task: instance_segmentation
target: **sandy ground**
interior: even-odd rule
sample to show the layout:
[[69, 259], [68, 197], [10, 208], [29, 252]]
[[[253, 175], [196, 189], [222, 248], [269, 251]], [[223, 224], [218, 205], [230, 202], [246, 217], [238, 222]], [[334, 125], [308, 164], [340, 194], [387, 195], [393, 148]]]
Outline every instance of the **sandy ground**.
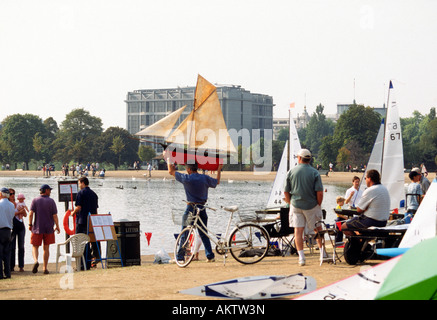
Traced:
[[[258, 181], [273, 181], [276, 175], [276, 172], [259, 173], [234, 171], [222, 171], [222, 180], [235, 180]], [[330, 172], [327, 177], [325, 174], [321, 175], [323, 183], [350, 183], [352, 186], [352, 179], [355, 175], [361, 178], [363, 173], [341, 172]], [[129, 170], [125, 171], [121, 170], [122, 171], [106, 171], [106, 178], [141, 178], [145, 179], [149, 178], [147, 170]], [[41, 171], [5, 171], [0, 171], [0, 177], [44, 177]], [[166, 170], [153, 170], [152, 173], [151, 179], [162, 179], [171, 177]], [[52, 176], [61, 176], [61, 171], [52, 172]], [[407, 174], [405, 174], [405, 182], [409, 183], [410, 181]], [[434, 177], [431, 173], [431, 177], [427, 177], [431, 181]], [[215, 177], [215, 173], [209, 173], [214, 177]]]
[[[141, 266], [103, 269], [99, 267], [89, 271], [70, 274], [62, 274], [56, 273], [54, 264], [49, 266], [50, 274], [46, 275], [42, 274], [42, 265], [38, 274], [31, 274], [32, 265], [25, 265], [25, 272], [13, 272], [11, 279], [0, 280], [0, 299], [47, 299], [51, 300], [92, 299], [106, 299], [133, 300], [137, 299], [168, 300], [196, 300], [205, 298], [182, 294], [178, 291], [205, 284], [239, 277], [261, 275], [289, 275], [299, 273], [314, 277], [319, 288], [347, 277], [360, 271], [366, 266], [350, 266], [343, 260], [335, 265], [326, 263], [319, 265], [319, 254], [317, 250], [311, 255], [307, 249], [307, 265], [302, 267], [298, 266], [298, 259], [296, 255], [285, 257], [268, 257], [259, 263], [252, 265], [242, 265], [229, 256], [224, 265], [222, 256], [216, 256], [216, 263], [206, 263], [202, 252], [201, 261], [193, 262], [186, 268], [180, 268], [174, 264], [153, 264], [154, 256], [143, 256]], [[274, 180], [275, 173], [261, 175], [245, 172], [225, 172], [221, 175], [223, 179], [244, 180]], [[323, 181], [331, 183], [350, 183], [354, 173], [329, 173], [329, 177], [323, 176]], [[144, 178], [145, 171], [119, 171], [115, 172], [107, 172], [107, 177], [133, 177]], [[42, 176], [42, 172], [22, 171], [0, 171], [0, 177], [11, 176]], [[168, 173], [164, 171], [152, 171], [152, 178], [159, 178], [168, 177]], [[382, 261], [371, 261], [366, 264], [375, 264]]]
[[202, 251], [200, 255], [200, 261], [192, 262], [187, 268], [181, 268], [174, 264], [153, 264], [154, 256], [143, 256], [141, 266], [119, 267], [111, 267], [103, 270], [100, 265], [94, 269], [83, 272], [75, 272], [71, 274], [55, 273], [55, 264], [49, 264], [50, 274], [44, 275], [41, 270], [35, 274], [31, 273], [32, 265], [25, 265], [25, 272], [13, 272], [11, 279], [0, 280], [0, 300], [26, 299], [69, 300], [75, 299], [134, 300], [205, 300], [203, 297], [181, 294], [180, 290], [186, 289], [214, 282], [226, 280], [238, 277], [268, 275], [289, 275], [299, 273], [316, 278], [318, 288], [319, 288], [359, 272], [364, 268], [379, 262], [375, 261], [366, 262], [366, 266], [350, 266], [343, 260], [335, 265], [326, 263], [319, 265], [319, 254], [316, 249], [312, 254], [306, 249], [307, 262], [306, 266], [298, 266], [298, 259], [296, 255], [284, 257], [267, 257], [257, 264], [251, 265], [243, 265], [237, 262], [230, 256], [226, 260], [226, 264], [221, 256], [216, 256], [215, 263], [207, 263]]

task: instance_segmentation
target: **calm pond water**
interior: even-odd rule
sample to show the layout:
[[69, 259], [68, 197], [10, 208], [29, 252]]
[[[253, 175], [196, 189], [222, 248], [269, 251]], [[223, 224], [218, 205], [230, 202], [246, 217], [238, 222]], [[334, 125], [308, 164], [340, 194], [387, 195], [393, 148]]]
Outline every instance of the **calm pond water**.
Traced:
[[[90, 187], [99, 195], [99, 214], [111, 213], [114, 221], [140, 221], [140, 233], [141, 255], [154, 254], [162, 248], [168, 253], [172, 253], [175, 239], [174, 234], [180, 231], [181, 226], [174, 223], [172, 217], [181, 215], [185, 209], [183, 184], [170, 179], [118, 179], [114, 178], [90, 179]], [[224, 232], [228, 215], [220, 206], [238, 205], [243, 212], [252, 212], [263, 208], [267, 202], [273, 182], [253, 181], [224, 181], [215, 189], [209, 189], [209, 206], [219, 209], [215, 211], [208, 210], [209, 226], [218, 233]], [[39, 187], [46, 182], [53, 188], [51, 197], [56, 201], [61, 229], [61, 233], [56, 235], [56, 243], [65, 242], [65, 233], [62, 226], [65, 210], [65, 202], [58, 202], [58, 177], [42, 178], [0, 177], [0, 187], [14, 188], [17, 194], [22, 192], [26, 198], [25, 202], [29, 208], [32, 200], [39, 195]], [[335, 200], [336, 196], [344, 194], [349, 185], [338, 185], [324, 184], [326, 191], [322, 207], [327, 211], [326, 223], [333, 223], [335, 216], [333, 209], [336, 205]], [[26, 228], [25, 264], [33, 264], [30, 240], [30, 232]], [[56, 245], [51, 245], [50, 262], [55, 262]], [[153, 233], [149, 245], [146, 241], [145, 232]], [[41, 264], [42, 258], [42, 247], [39, 258]], [[25, 218], [26, 226], [29, 221]]]

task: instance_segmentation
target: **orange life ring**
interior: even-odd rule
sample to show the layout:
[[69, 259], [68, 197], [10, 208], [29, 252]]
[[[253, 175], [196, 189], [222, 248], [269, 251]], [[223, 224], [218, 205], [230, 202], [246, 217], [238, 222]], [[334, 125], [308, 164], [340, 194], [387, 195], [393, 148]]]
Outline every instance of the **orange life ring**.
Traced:
[[69, 227], [69, 218], [71, 214], [71, 211], [69, 210], [67, 210], [64, 217], [63, 222], [64, 229], [67, 234], [70, 235], [70, 236], [75, 234], [76, 226], [76, 222], [74, 218], [73, 220], [73, 229], [72, 231]]

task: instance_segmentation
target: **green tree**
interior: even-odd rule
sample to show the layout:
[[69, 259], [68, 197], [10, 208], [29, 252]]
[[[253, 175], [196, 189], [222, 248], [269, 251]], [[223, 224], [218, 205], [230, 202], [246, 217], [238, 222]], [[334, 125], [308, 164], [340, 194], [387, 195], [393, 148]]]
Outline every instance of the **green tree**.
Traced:
[[323, 138], [322, 141], [319, 151], [319, 155], [318, 158], [321, 163], [322, 167], [322, 168], [327, 169], [329, 168], [329, 164], [330, 162], [334, 163], [336, 161], [337, 153], [337, 149], [333, 140], [333, 137], [330, 135]]
[[400, 118], [401, 125], [403, 146], [404, 156], [404, 162], [407, 167], [412, 167], [416, 164], [420, 162], [420, 153], [419, 149], [420, 145], [420, 137], [422, 133], [420, 131], [421, 124], [425, 118], [420, 112], [414, 111], [412, 117], [404, 118]]
[[[373, 110], [372, 108], [361, 105], [352, 105], [346, 112], [342, 114], [336, 124], [333, 137], [333, 141], [337, 150], [351, 142], [355, 141], [358, 147], [363, 150], [364, 153], [369, 155], [373, 147], [379, 127], [381, 122], [380, 115]], [[367, 158], [360, 161], [366, 161], [368, 157], [364, 157]]]
[[45, 155], [47, 151], [47, 150], [51, 150], [51, 148], [47, 146], [47, 141], [44, 141], [44, 139], [38, 131], [33, 138], [32, 140], [33, 148], [35, 152], [36, 156], [35, 160], [43, 160], [43, 162], [49, 161]]
[[149, 162], [156, 156], [156, 152], [155, 151], [151, 146], [141, 145], [139, 146], [138, 155], [139, 159], [143, 162]]
[[21, 162], [25, 163], [25, 167], [27, 170], [29, 161], [36, 158], [37, 155], [33, 147], [33, 139], [38, 132], [43, 137], [47, 136], [46, 128], [44, 126], [41, 118], [31, 114], [15, 114], [7, 117], [3, 122], [3, 127], [1, 132], [0, 139], [3, 143], [2, 149], [7, 152], [7, 161], [15, 163]]
[[57, 136], [54, 145], [56, 149], [56, 159], [66, 162], [73, 160], [79, 163], [93, 159], [97, 157], [96, 147], [95, 143], [101, 135], [103, 131], [102, 126], [102, 120], [97, 117], [91, 116], [89, 112], [81, 108], [79, 109], [75, 109], [66, 115], [66, 119], [62, 122], [60, 130], [57, 132]]
[[281, 128], [278, 133], [277, 140], [277, 141], [281, 141], [284, 142], [288, 140], [289, 140], [289, 129], [283, 128]]
[[115, 166], [116, 171], [117, 169], [121, 163], [121, 155], [125, 146], [124, 142], [123, 144], [123, 139], [119, 136], [117, 136], [113, 138], [112, 146], [111, 144], [110, 149], [117, 157], [118, 159], [118, 166]]
[[433, 129], [432, 125], [436, 123], [434, 121], [436, 118], [436, 112], [435, 108], [431, 108], [429, 114], [423, 115], [416, 110], [413, 113], [412, 117], [405, 118], [401, 118], [401, 122], [405, 167], [410, 168], [419, 165], [424, 162], [426, 166], [434, 167], [433, 154], [434, 147], [432, 144], [432, 135]]
[[[119, 127], [110, 127], [105, 130], [95, 142], [95, 147], [97, 158], [100, 162], [108, 162], [113, 164], [116, 168], [125, 163], [131, 164], [138, 159], [138, 148], [139, 142], [135, 139], [132, 136], [127, 130]], [[122, 152], [116, 153], [113, 151], [121, 147], [123, 144]], [[118, 138], [114, 140], [117, 136]]]
[[345, 146], [341, 148], [340, 148], [336, 159], [337, 165], [337, 167], [344, 168], [346, 164], [348, 164], [350, 161], [351, 153], [349, 149], [348, 150]]
[[316, 108], [316, 110], [311, 117], [309, 122], [305, 130], [306, 132], [304, 141], [301, 137], [302, 144], [312, 152], [313, 156], [318, 157], [319, 150], [322, 143], [322, 138], [333, 134], [335, 125], [331, 120], [327, 120], [325, 115], [323, 114], [324, 108], [323, 104], [319, 104]]
[[[418, 163], [425, 163], [425, 166], [430, 167], [434, 167], [435, 163], [435, 157], [437, 154], [437, 119], [427, 121], [426, 133], [425, 133], [420, 137], [420, 141], [419, 148], [421, 156], [421, 161]], [[433, 162], [434, 159], [434, 163]]]
[[285, 142], [283, 141], [274, 140], [272, 146], [272, 163], [276, 170], [279, 166], [283, 151], [285, 144]]

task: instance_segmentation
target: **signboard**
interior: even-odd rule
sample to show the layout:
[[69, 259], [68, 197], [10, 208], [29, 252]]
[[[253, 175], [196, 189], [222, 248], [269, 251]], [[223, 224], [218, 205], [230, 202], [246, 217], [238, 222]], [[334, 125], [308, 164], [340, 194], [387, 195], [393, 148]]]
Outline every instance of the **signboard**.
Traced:
[[111, 214], [99, 214], [101, 215], [95, 214], [97, 215], [90, 215], [89, 233], [90, 239], [91, 237], [91, 242], [102, 241], [113, 240], [117, 240], [117, 236], [116, 234]]
[[78, 192], [78, 180], [64, 180], [62, 181], [58, 181], [58, 201], [61, 202], [69, 202], [73, 200], [74, 201], [76, 200], [76, 196]]

